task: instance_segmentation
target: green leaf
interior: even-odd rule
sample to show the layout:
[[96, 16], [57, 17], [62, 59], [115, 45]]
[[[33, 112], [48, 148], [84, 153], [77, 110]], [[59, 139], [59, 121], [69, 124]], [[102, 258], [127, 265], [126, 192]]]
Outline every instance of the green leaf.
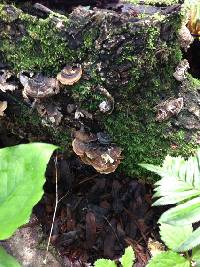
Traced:
[[130, 246], [126, 248], [125, 251], [124, 255], [121, 257], [120, 261], [123, 267], [132, 267], [135, 260], [135, 255], [133, 250], [131, 246]]
[[179, 251], [184, 251], [192, 249], [200, 244], [200, 227], [198, 228], [194, 231], [192, 233], [184, 243], [179, 247]]
[[101, 259], [97, 260], [94, 264], [94, 267], [117, 267], [117, 266], [114, 261], [113, 261], [106, 259]]
[[[176, 226], [190, 225], [200, 220], [200, 149], [198, 149], [195, 156], [191, 157], [186, 160], [181, 157], [173, 157], [167, 156], [164, 161], [162, 167], [150, 165], [144, 166], [146, 168], [159, 174], [162, 178], [155, 184], [156, 186], [154, 197], [160, 198], [153, 205], [179, 204], [177, 206], [170, 209], [162, 214], [161, 218], [159, 220], [160, 223], [164, 223]], [[196, 246], [200, 244], [200, 229], [198, 228], [188, 236], [184, 242], [178, 247], [176, 247], [176, 251], [185, 251], [191, 249]], [[174, 244], [169, 244], [173, 247]]]
[[160, 223], [163, 223], [175, 225], [186, 225], [191, 224], [200, 220], [200, 197], [197, 197], [191, 200], [190, 200], [183, 204], [181, 204], [175, 207], [170, 209], [162, 214], [162, 215], [159, 220]]
[[163, 241], [168, 248], [174, 251], [178, 252], [183, 251], [178, 249], [183, 244], [185, 240], [187, 240], [192, 233], [193, 230], [192, 225], [180, 226], [174, 226], [167, 224], [161, 224], [160, 227], [160, 233], [162, 241]]
[[[163, 197], [162, 197], [153, 203], [153, 207], [154, 206], [164, 205], [175, 204], [179, 202], [187, 200], [188, 198], [192, 198], [198, 196], [199, 196], [199, 192], [195, 190], [186, 191], [182, 192], [169, 192], [171, 193], [165, 192], [161, 189], [160, 192], [162, 191], [162, 193]], [[156, 197], [156, 194], [154, 194], [154, 197]], [[166, 197], [165, 195], [166, 193]]]
[[28, 222], [33, 206], [40, 200], [43, 194], [43, 187], [45, 180], [45, 175], [46, 166], [52, 153], [57, 147], [53, 145], [40, 143], [34, 143], [30, 144], [26, 144], [0, 149], [0, 220], [0, 240], [5, 239], [10, 237], [18, 227]]
[[154, 197], [162, 197], [156, 201], [153, 205], [160, 205], [175, 204], [179, 203], [183, 201], [190, 200], [192, 198], [200, 196], [200, 149], [198, 149], [195, 157], [190, 157], [187, 161], [181, 157], [175, 157], [167, 156], [164, 161], [162, 167], [149, 164], [140, 164], [145, 168], [156, 173], [162, 177], [159, 181], [155, 183], [156, 189], [155, 187], [156, 194], [155, 192]]
[[0, 267], [20, 267], [20, 265], [11, 255], [7, 254], [7, 253], [1, 246], [0, 248]]
[[166, 252], [162, 252], [153, 257], [147, 265], [146, 267], [190, 267], [190, 263], [188, 260], [181, 256], [179, 254], [172, 251], [168, 251]]
[[196, 261], [200, 261], [200, 246], [195, 247], [192, 251], [192, 259]]

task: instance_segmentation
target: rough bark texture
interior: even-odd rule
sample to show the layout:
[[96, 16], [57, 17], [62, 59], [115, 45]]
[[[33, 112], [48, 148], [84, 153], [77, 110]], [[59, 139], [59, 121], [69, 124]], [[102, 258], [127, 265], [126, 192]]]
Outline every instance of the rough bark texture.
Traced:
[[[167, 153], [187, 155], [193, 152], [197, 145], [199, 129], [199, 114], [195, 113], [194, 108], [199, 109], [199, 91], [194, 89], [194, 80], [190, 79], [184, 82], [184, 87], [174, 79], [173, 73], [181, 59], [182, 55], [177, 38], [177, 31], [181, 23], [180, 6], [176, 5], [156, 10], [160, 11], [156, 13], [152, 6], [146, 7], [146, 14], [142, 13], [143, 5], [131, 13], [118, 13], [106, 10], [89, 10], [85, 8], [77, 8], [67, 17], [52, 14], [46, 19], [39, 18], [26, 14], [19, 10], [15, 10], [15, 15], [8, 13], [6, 5], [0, 5], [0, 56], [2, 64], [6, 64], [17, 73], [22, 70], [39, 72], [54, 77], [66, 64], [81, 63], [83, 70], [83, 75], [80, 81], [72, 86], [64, 86], [59, 94], [41, 101], [42, 102], [59, 106], [63, 116], [60, 124], [47, 126], [34, 109], [30, 114], [30, 107], [26, 105], [22, 95], [22, 87], [16, 77], [17, 89], [12, 92], [1, 93], [1, 100], [8, 100], [8, 107], [4, 121], [6, 126], [16, 132], [33, 140], [48, 141], [60, 145], [69, 152], [71, 148], [71, 130], [80, 127], [80, 121], [94, 132], [105, 130], [123, 150], [124, 159], [118, 170], [132, 176], [146, 177], [146, 173], [137, 164], [143, 162], [160, 163]], [[155, 121], [156, 115], [155, 106], [168, 98], [184, 97], [184, 106], [180, 113], [162, 122]], [[112, 113], [103, 113], [99, 111], [99, 104], [107, 98], [97, 89], [99, 85], [104, 87], [114, 99], [114, 109]], [[69, 113], [69, 104], [75, 104], [80, 109], [85, 111], [85, 117], [78, 120], [74, 120], [74, 113]], [[59, 27], [58, 19], [64, 24]], [[92, 115], [92, 119], [88, 116], [87, 111]]]

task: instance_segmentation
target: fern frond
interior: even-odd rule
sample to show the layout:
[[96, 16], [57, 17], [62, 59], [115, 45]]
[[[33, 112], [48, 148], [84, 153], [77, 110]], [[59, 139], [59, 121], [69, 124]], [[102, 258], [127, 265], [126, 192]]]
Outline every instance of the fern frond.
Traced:
[[199, 245], [200, 243], [200, 227], [199, 227], [194, 231], [193, 231], [189, 238], [177, 249], [180, 251], [185, 251], [190, 250]]
[[149, 164], [140, 164], [145, 168], [151, 171], [156, 173], [162, 177], [159, 181], [155, 183], [156, 189], [155, 187], [155, 192], [154, 197], [162, 197], [156, 201], [153, 205], [160, 205], [175, 204], [183, 202], [195, 197], [200, 196], [200, 149], [198, 149], [195, 156], [191, 157], [187, 160], [181, 157], [175, 157], [167, 156], [164, 161], [162, 167]]

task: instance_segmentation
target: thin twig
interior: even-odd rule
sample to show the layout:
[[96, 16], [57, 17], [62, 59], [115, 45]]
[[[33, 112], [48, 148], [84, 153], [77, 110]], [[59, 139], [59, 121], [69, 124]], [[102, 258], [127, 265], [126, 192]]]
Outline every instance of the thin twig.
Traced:
[[55, 173], [56, 183], [55, 187], [56, 191], [56, 199], [54, 211], [51, 227], [51, 228], [49, 236], [47, 245], [46, 250], [46, 255], [44, 260], [43, 263], [46, 264], [47, 260], [48, 253], [50, 242], [50, 240], [52, 235], [54, 223], [57, 209], [58, 203], [58, 178], [57, 163], [57, 156], [56, 154], [55, 161], [55, 171], [56, 171]]
[[66, 197], [67, 197], [70, 191], [67, 192], [67, 193], [58, 200], [58, 204], [59, 203]]

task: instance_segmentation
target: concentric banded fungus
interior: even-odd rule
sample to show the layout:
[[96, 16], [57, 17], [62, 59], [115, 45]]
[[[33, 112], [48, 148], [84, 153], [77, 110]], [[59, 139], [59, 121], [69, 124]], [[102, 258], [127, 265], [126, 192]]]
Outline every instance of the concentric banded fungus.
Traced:
[[78, 81], [81, 78], [82, 74], [82, 69], [81, 65], [77, 64], [78, 65], [70, 66], [68, 65], [64, 67], [60, 73], [58, 73], [57, 78], [57, 79], [61, 84], [66, 85], [72, 85]]
[[156, 121], [157, 121], [161, 122], [166, 120], [175, 115], [179, 114], [179, 113], [183, 107], [183, 99], [181, 96], [180, 98], [174, 99], [169, 99], [161, 103], [156, 107], [157, 111]]
[[[82, 128], [81, 130], [75, 132], [74, 137], [75, 135], [74, 141], [73, 139], [72, 146], [74, 151], [81, 159], [85, 164], [91, 165], [100, 173], [108, 174], [109, 173], [114, 172], [120, 163], [122, 158], [121, 153], [122, 152], [121, 148], [120, 148], [115, 145], [111, 144], [108, 140], [108, 137], [107, 139], [104, 144], [98, 140], [101, 136], [98, 133], [97, 135], [85, 132]], [[103, 137], [106, 138], [106, 136]]]
[[19, 77], [20, 81], [24, 87], [23, 92], [23, 96], [26, 98], [31, 97], [35, 99], [38, 99], [48, 97], [56, 94], [59, 93], [59, 85], [58, 81], [54, 78], [52, 78], [46, 77], [40, 74], [37, 74], [37, 75], [33, 77], [29, 77], [22, 72], [19, 75]]
[[6, 110], [7, 106], [7, 101], [0, 101], [0, 116], [4, 116], [4, 111]]

